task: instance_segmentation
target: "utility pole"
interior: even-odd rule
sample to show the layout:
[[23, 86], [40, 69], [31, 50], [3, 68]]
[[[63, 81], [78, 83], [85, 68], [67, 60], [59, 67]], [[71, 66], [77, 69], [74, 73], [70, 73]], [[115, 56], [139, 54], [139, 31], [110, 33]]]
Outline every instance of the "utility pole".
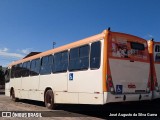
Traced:
[[53, 50], [56, 44], [56, 42], [53, 42]]

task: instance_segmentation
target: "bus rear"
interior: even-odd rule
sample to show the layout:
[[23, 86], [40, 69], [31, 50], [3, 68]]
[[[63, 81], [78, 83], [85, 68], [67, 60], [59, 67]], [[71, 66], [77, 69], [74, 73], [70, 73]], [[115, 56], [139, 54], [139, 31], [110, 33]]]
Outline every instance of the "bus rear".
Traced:
[[151, 66], [151, 70], [149, 71], [151, 71], [152, 87], [153, 95], [153, 99], [160, 98], [160, 42], [154, 42], [153, 40], [149, 40], [148, 42], [149, 52], [151, 60], [150, 62]]
[[106, 85], [107, 89], [107, 93], [106, 102], [116, 102], [129, 101], [150, 100], [152, 95], [150, 89], [150, 82], [151, 84], [150, 77], [150, 60], [148, 52], [148, 48], [147, 41], [141, 38], [134, 36], [126, 34], [113, 32], [108, 33], [107, 45], [108, 43], [107, 50], [107, 62], [106, 77], [107, 81]]

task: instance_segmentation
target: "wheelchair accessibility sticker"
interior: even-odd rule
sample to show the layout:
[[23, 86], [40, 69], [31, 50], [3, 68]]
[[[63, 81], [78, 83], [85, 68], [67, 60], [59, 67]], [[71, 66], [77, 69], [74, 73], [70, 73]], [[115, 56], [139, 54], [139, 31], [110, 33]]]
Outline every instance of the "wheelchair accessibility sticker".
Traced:
[[70, 73], [69, 76], [69, 80], [73, 80], [73, 73]]
[[121, 85], [116, 85], [116, 93], [118, 94], [122, 94], [123, 88], [123, 86]]

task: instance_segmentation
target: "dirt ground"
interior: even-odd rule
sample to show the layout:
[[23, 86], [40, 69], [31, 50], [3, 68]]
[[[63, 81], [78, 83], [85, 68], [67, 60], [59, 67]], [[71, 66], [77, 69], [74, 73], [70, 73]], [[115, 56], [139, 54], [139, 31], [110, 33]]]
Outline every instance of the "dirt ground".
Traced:
[[[60, 107], [57, 109], [59, 110], [49, 110], [46, 108], [45, 107], [43, 102], [34, 101], [28, 100], [20, 100], [17, 102], [13, 102], [10, 97], [5, 96], [4, 94], [0, 94], [0, 107], [1, 115], [0, 120], [91, 120], [95, 119], [99, 120], [102, 118], [98, 118], [81, 114], [77, 113], [69, 112], [70, 111], [60, 110], [59, 108], [62, 108]], [[31, 114], [34, 113], [41, 113], [37, 115], [37, 117], [30, 115], [30, 117], [26, 117], [22, 115], [27, 114]], [[11, 112], [12, 116], [13, 117], [7, 117], [5, 116], [5, 112]], [[4, 115], [2, 116], [2, 111]]]
[[[20, 100], [17, 102], [13, 102], [10, 97], [8, 97], [4, 95], [4, 91], [0, 91], [0, 120], [99, 120], [108, 119], [106, 120], [122, 119], [126, 118], [130, 119], [134, 119], [136, 118], [128, 117], [124, 117], [123, 115], [129, 115], [135, 113], [139, 115], [138, 118], [142, 120], [143, 118], [148, 120], [149, 119], [153, 120], [157, 119], [159, 120], [160, 118], [160, 100], [158, 99], [154, 101], [141, 101], [137, 102], [121, 103], [114, 103], [103, 105], [96, 106], [94, 105], [67, 105], [65, 104], [61, 105], [57, 105], [56, 109], [54, 110], [49, 110], [45, 107], [43, 102], [41, 102], [30, 100]], [[109, 113], [110, 114], [118, 116], [120, 112], [122, 116], [117, 117], [109, 117]], [[158, 115], [156, 116], [147, 116], [147, 113], [154, 115]], [[10, 114], [12, 115], [12, 117], [8, 117], [4, 116]], [[2, 115], [2, 111], [3, 113], [3, 118]], [[5, 113], [8, 112], [10, 113]]]

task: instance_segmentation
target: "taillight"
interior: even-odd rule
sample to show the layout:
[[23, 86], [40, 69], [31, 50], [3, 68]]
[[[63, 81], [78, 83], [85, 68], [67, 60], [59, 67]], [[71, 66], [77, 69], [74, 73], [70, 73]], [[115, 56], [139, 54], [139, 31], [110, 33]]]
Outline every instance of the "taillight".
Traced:
[[111, 76], [108, 76], [108, 81], [112, 81], [112, 80]]
[[112, 93], [114, 93], [115, 92], [112, 80], [112, 78], [109, 74], [107, 77], [108, 90]]
[[109, 82], [109, 87], [113, 87], [113, 83]]

